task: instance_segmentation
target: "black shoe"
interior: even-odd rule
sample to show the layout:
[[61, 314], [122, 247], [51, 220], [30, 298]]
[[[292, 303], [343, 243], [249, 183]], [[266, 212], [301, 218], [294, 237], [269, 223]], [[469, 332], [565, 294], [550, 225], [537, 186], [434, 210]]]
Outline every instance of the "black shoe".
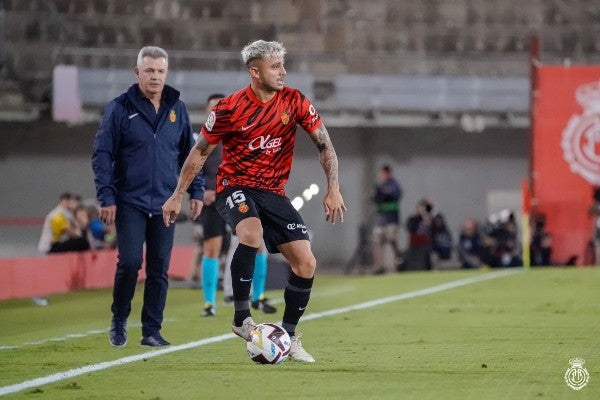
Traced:
[[157, 332], [152, 335], [144, 337], [142, 337], [141, 341], [141, 345], [145, 346], [156, 347], [161, 347], [170, 346], [171, 344], [163, 338], [162, 337], [159, 332]]
[[205, 317], [211, 317], [216, 315], [216, 311], [214, 307], [209, 303], [207, 303], [204, 308], [202, 316]]
[[232, 296], [225, 296], [224, 299], [224, 303], [227, 305], [233, 305], [234, 301], [234, 297]]
[[277, 308], [273, 306], [268, 303], [268, 299], [264, 298], [257, 301], [253, 301], [251, 304], [253, 309], [261, 310], [265, 313], [268, 314], [272, 314], [277, 312]]
[[113, 318], [109, 332], [109, 340], [112, 346], [117, 347], [122, 347], [126, 345], [127, 341], [126, 319], [118, 318]]

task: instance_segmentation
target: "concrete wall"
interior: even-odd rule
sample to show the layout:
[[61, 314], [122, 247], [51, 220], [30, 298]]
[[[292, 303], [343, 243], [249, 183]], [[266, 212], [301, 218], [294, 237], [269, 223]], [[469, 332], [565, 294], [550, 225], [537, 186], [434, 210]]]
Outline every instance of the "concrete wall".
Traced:
[[[358, 240], [358, 226], [364, 222], [369, 222], [372, 212], [369, 196], [378, 167], [383, 163], [390, 163], [404, 188], [405, 195], [401, 207], [404, 220], [422, 196], [433, 197], [455, 233], [464, 218], [473, 217], [482, 220], [489, 214], [490, 194], [518, 191], [521, 179], [528, 173], [528, 139], [525, 131], [487, 131], [477, 134], [467, 134], [457, 129], [336, 128], [329, 129], [339, 156], [342, 189], [348, 209], [344, 223], [332, 226], [324, 221], [322, 201], [326, 184], [314, 145], [303, 131], [299, 131], [294, 166], [287, 191], [289, 197], [299, 196], [311, 183], [317, 183], [322, 191], [304, 206], [301, 212], [314, 236], [313, 247], [320, 262], [326, 265], [342, 265], [350, 259]], [[0, 219], [19, 217], [42, 217], [56, 204], [59, 193], [66, 190], [77, 192], [86, 198], [95, 196], [90, 161], [91, 145], [96, 126], [69, 128], [60, 125], [50, 126], [39, 125], [27, 128], [21, 126], [9, 128], [0, 126], [0, 132], [6, 139], [0, 148]], [[0, 226], [0, 257], [12, 256], [16, 252], [34, 254], [40, 231], [35, 227]], [[178, 228], [177, 243], [183, 245], [190, 244], [190, 224], [183, 224]]]

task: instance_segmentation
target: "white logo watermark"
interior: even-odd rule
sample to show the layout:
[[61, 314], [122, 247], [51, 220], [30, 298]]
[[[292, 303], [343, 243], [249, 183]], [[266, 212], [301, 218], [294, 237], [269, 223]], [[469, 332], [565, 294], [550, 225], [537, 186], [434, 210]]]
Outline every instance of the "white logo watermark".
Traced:
[[586, 360], [579, 358], [573, 358], [569, 360], [571, 367], [568, 368], [565, 373], [564, 378], [568, 386], [574, 390], [580, 390], [588, 384], [589, 378], [589, 374], [586, 368], [582, 367]]

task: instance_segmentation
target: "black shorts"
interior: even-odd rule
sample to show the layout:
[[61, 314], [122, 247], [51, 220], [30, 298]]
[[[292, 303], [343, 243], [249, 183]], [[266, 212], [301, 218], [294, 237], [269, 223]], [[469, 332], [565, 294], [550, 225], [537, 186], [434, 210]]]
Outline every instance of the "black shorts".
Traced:
[[227, 233], [226, 223], [217, 210], [215, 203], [203, 207], [198, 222], [202, 225], [203, 229], [203, 238], [208, 239], [219, 236], [225, 237]]
[[217, 195], [216, 202], [218, 211], [235, 233], [235, 226], [245, 218], [256, 217], [260, 219], [263, 229], [263, 237], [267, 250], [271, 253], [279, 253], [277, 246], [297, 240], [309, 240], [308, 230], [298, 212], [287, 197], [266, 190], [239, 186], [233, 186], [225, 189]]

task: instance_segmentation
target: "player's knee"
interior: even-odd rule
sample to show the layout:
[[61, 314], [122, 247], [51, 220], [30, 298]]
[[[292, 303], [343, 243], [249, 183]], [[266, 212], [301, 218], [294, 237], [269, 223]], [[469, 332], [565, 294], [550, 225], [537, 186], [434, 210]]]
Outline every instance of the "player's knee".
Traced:
[[222, 245], [222, 241], [217, 238], [211, 238], [204, 241], [203, 248], [203, 256], [209, 258], [218, 258], [220, 255]]
[[304, 259], [299, 262], [294, 266], [292, 268], [295, 274], [303, 278], [310, 278], [314, 276], [317, 264], [316, 260], [314, 255], [310, 254], [310, 256], [306, 256]]
[[255, 227], [249, 229], [245, 227], [240, 228], [239, 225], [236, 228], [236, 234], [240, 242], [245, 245], [258, 248], [262, 244], [263, 232], [262, 226]]

